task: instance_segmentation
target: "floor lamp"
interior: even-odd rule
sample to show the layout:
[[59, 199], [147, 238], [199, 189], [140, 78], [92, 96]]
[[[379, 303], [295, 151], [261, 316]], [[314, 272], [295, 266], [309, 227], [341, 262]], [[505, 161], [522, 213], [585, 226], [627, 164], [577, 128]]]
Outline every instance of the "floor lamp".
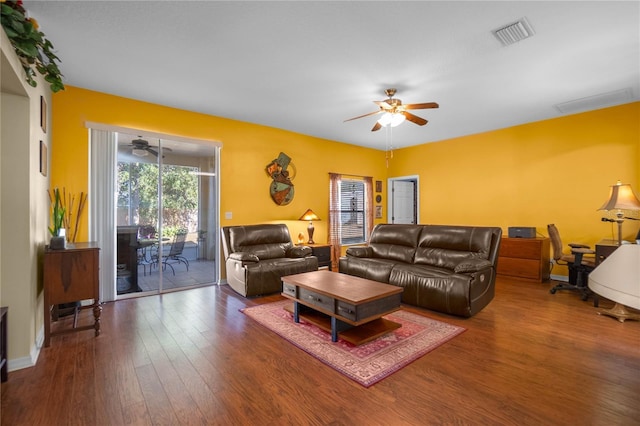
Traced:
[[598, 209], [607, 211], [616, 210], [616, 219], [612, 219], [618, 224], [618, 245], [622, 245], [622, 224], [624, 221], [624, 215], [623, 210], [640, 210], [640, 202], [632, 189], [630, 184], [623, 184], [619, 180], [616, 185], [611, 186], [609, 198], [605, 204]]
[[640, 245], [634, 244], [624, 244], [619, 247], [589, 274], [588, 287], [595, 293], [615, 302], [615, 306], [607, 310], [599, 310], [599, 314], [613, 317], [623, 322], [627, 319], [640, 320], [640, 315], [627, 311], [627, 306], [640, 310]]

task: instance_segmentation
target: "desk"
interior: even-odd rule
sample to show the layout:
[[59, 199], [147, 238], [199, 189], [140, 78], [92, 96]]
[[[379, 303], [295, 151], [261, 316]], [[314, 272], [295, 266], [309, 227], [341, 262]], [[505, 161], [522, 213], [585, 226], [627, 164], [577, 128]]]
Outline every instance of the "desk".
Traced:
[[[62, 250], [53, 250], [48, 247], [45, 248], [43, 273], [44, 279], [44, 323], [45, 329], [44, 346], [49, 348], [51, 335], [91, 329], [95, 330], [95, 336], [100, 335], [100, 322], [101, 308], [99, 300], [99, 248], [95, 242], [69, 244], [67, 248]], [[81, 307], [81, 309], [93, 309], [94, 320], [93, 324], [51, 332], [52, 312], [52, 305], [70, 303], [89, 299], [93, 299], [93, 304]]]

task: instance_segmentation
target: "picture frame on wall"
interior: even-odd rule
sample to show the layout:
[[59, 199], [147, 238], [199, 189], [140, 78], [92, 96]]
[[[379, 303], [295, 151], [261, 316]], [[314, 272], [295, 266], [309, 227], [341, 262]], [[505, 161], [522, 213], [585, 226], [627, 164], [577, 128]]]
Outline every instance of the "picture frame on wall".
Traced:
[[40, 173], [44, 176], [46, 177], [48, 172], [48, 155], [47, 146], [45, 142], [41, 140], [40, 143]]
[[382, 192], [382, 181], [376, 181], [375, 184], [375, 189], [377, 193]]
[[40, 96], [40, 125], [43, 132], [46, 133], [47, 131], [47, 106], [45, 98], [42, 96]]
[[380, 219], [383, 217], [383, 213], [382, 206], [378, 205], [379, 206], [375, 206], [375, 217], [376, 219]]

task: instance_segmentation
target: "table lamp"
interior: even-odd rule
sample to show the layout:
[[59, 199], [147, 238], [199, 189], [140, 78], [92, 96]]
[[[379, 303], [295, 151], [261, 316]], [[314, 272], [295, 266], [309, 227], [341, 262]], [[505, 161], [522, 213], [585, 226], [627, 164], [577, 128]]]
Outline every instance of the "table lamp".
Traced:
[[316, 221], [321, 219], [310, 209], [309, 209], [298, 219], [301, 220], [309, 221], [309, 225], [307, 229], [308, 231], [309, 241], [308, 239], [308, 244], [315, 244], [314, 240], [313, 242], [314, 227], [312, 221]]
[[640, 202], [632, 189], [630, 184], [623, 184], [619, 180], [616, 185], [611, 186], [609, 198], [605, 204], [598, 209], [607, 211], [616, 210], [616, 219], [612, 219], [618, 224], [618, 245], [622, 245], [622, 239], [621, 235], [622, 229], [622, 224], [624, 221], [624, 214], [623, 210], [640, 210]]
[[614, 302], [616, 306], [607, 310], [600, 310], [598, 314], [611, 316], [623, 322], [627, 319], [640, 320], [640, 315], [628, 311], [626, 306], [640, 310], [640, 245], [634, 244], [624, 244], [619, 247], [589, 274], [588, 287], [594, 292]]

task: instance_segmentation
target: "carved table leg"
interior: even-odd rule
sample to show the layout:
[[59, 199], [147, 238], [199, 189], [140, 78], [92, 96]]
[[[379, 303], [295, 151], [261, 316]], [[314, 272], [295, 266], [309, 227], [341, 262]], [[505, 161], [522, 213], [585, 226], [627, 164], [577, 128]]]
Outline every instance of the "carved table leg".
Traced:
[[102, 308], [99, 302], [96, 302], [93, 307], [93, 311], [95, 322], [94, 321], [95, 334], [96, 338], [100, 333], [100, 319]]

